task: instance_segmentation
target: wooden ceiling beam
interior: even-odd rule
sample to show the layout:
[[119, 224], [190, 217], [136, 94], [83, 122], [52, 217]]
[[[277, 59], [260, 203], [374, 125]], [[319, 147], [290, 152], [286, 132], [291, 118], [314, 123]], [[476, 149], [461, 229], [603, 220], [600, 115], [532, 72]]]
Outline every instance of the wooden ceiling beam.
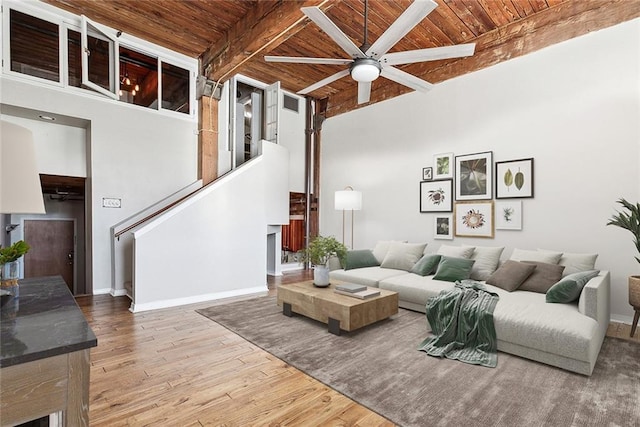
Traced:
[[300, 11], [301, 7], [316, 6], [321, 7], [325, 11], [334, 6], [338, 2], [325, 0], [296, 0], [298, 1], [259, 2], [216, 43], [208, 47], [200, 57], [202, 73], [209, 78], [215, 80], [226, 80], [245, 62], [260, 53], [265, 55], [305, 27], [308, 22], [305, 15]]
[[[477, 43], [475, 56], [451, 61], [426, 62], [413, 67], [408, 71], [432, 83], [437, 83], [491, 66], [510, 59], [530, 53], [551, 45], [623, 22], [631, 20], [640, 16], [640, 1], [599, 0], [586, 2], [567, 1], [528, 17], [526, 21], [520, 20], [482, 35], [471, 41]], [[328, 97], [327, 117], [335, 116], [370, 104], [357, 105], [357, 86], [355, 83], [348, 89]], [[412, 90], [385, 80], [384, 84], [374, 84], [371, 97], [374, 103], [392, 98]]]

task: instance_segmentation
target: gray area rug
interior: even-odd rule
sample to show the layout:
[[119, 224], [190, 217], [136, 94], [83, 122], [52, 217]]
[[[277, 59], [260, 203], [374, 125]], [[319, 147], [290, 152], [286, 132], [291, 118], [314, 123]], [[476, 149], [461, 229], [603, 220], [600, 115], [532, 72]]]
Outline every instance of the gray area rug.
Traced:
[[424, 314], [401, 309], [398, 314], [389, 319], [356, 331], [338, 336], [328, 333], [326, 325], [298, 315], [291, 318], [284, 316], [273, 297], [262, 297], [203, 309], [199, 313], [213, 320], [277, 357], [399, 425], [410, 426], [640, 426], [640, 344], [613, 338], [606, 338], [593, 374], [587, 377], [500, 352], [496, 369], [431, 357], [415, 348], [428, 335]]

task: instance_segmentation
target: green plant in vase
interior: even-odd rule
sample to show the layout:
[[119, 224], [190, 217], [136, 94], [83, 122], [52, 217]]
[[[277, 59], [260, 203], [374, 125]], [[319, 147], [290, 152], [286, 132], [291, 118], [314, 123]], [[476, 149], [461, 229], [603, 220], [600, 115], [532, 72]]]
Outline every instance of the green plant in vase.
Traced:
[[[613, 225], [625, 229], [632, 233], [634, 243], [637, 251], [640, 255], [640, 203], [633, 204], [622, 198], [617, 201], [623, 208], [623, 212], [618, 212], [609, 219], [608, 225]], [[640, 275], [633, 275], [628, 277], [629, 304], [635, 308], [635, 313], [631, 331], [631, 337], [633, 337], [640, 315]], [[640, 257], [635, 256], [636, 261], [640, 262]]]
[[[29, 251], [30, 247], [27, 243], [22, 240], [20, 240], [10, 246], [2, 248], [0, 246], [0, 277], [3, 279], [12, 279], [17, 278], [17, 260]], [[5, 265], [9, 263], [9, 271], [5, 273]]]
[[336, 257], [343, 261], [346, 256], [347, 250], [346, 246], [338, 241], [333, 237], [329, 237], [317, 236], [309, 243], [308, 247], [298, 252], [300, 255], [300, 262], [310, 262], [314, 267], [314, 283], [316, 286], [325, 287], [329, 285], [329, 271], [328, 262], [332, 257]]

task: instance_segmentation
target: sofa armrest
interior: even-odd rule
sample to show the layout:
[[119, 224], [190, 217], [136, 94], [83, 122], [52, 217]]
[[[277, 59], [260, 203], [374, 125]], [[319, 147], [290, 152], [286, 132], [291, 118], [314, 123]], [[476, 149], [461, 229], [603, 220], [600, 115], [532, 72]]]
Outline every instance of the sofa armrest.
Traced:
[[610, 273], [607, 271], [601, 271], [599, 275], [590, 280], [584, 287], [579, 299], [578, 308], [581, 313], [594, 319], [597, 321], [604, 334], [610, 322]]

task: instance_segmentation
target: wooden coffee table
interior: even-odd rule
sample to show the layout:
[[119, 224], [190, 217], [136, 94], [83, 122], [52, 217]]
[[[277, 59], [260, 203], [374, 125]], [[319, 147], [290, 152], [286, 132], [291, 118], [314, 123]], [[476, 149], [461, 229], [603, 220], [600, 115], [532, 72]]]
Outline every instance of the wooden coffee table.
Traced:
[[396, 292], [380, 289], [380, 296], [364, 299], [339, 294], [334, 292], [335, 286], [341, 282], [333, 281], [329, 287], [323, 288], [314, 287], [312, 280], [294, 284], [280, 285], [277, 289], [277, 304], [283, 307], [283, 314], [290, 317], [295, 313], [314, 319], [327, 324], [329, 332], [340, 336], [340, 330], [351, 331], [387, 318], [398, 312], [398, 296]]

